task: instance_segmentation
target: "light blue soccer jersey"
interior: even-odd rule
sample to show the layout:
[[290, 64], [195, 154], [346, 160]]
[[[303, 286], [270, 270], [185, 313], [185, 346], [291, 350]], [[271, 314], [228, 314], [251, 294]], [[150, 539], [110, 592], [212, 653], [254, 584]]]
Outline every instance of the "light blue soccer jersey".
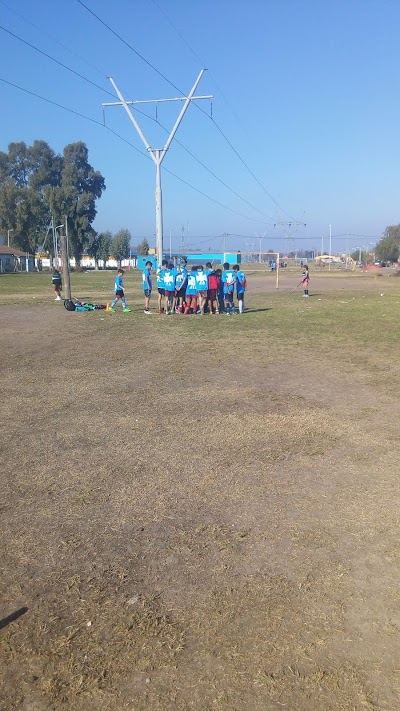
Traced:
[[198, 290], [197, 287], [196, 276], [197, 272], [190, 272], [188, 275], [188, 281], [186, 290], [186, 294], [190, 296], [196, 295]]
[[174, 270], [172, 269], [166, 269], [164, 273], [164, 278], [163, 276], [165, 290], [169, 292], [173, 292], [175, 289], [175, 277]]
[[227, 270], [222, 273], [222, 278], [224, 294], [234, 294], [234, 288], [236, 281], [236, 273], [232, 270]]
[[122, 290], [123, 290], [124, 286], [123, 284], [123, 280], [122, 276], [118, 275], [117, 275], [115, 279], [115, 291]]
[[196, 274], [196, 278], [197, 290], [200, 291], [207, 291], [208, 287], [208, 277], [207, 273], [203, 270], [198, 270]]
[[146, 290], [151, 290], [152, 288], [152, 284], [151, 271], [149, 268], [145, 268], [142, 273], [143, 281], [143, 289]]
[[157, 288], [164, 288], [164, 279], [165, 269], [163, 268], [157, 270]]
[[237, 294], [243, 294], [245, 291], [246, 279], [245, 275], [243, 271], [239, 271], [237, 272], [236, 273], [236, 277], [237, 281], [236, 284]]
[[175, 283], [177, 288], [185, 287], [185, 285], [187, 278], [188, 273], [186, 268], [182, 267], [180, 270], [176, 270], [175, 279]]

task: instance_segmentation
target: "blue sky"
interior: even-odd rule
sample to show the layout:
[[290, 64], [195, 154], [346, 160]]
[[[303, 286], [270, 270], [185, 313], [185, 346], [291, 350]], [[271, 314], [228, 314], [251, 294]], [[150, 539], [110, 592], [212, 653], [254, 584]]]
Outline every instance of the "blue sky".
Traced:
[[[219, 183], [175, 142], [162, 165], [240, 215], [225, 209], [163, 172], [164, 234], [167, 242], [172, 227], [173, 245], [178, 248], [182, 225], [193, 246], [218, 247], [223, 232], [229, 233], [228, 247], [258, 250], [255, 234], [266, 235], [262, 249], [283, 250], [292, 235], [298, 247], [321, 248], [321, 234], [327, 236], [331, 223], [334, 250], [344, 247], [346, 233], [364, 236], [351, 238], [350, 246], [366, 245], [381, 235], [386, 225], [400, 222], [398, 201], [400, 150], [399, 134], [398, 39], [400, 4], [397, 0], [161, 0], [115, 1], [85, 0], [86, 4], [179, 88], [188, 92], [203, 65], [208, 69], [196, 93], [213, 94], [212, 117], [266, 190], [257, 183], [210, 119], [210, 101], [200, 102], [206, 115], [191, 105], [176, 136], [219, 177], [263, 214], [263, 216]], [[105, 28], [75, 0], [56, 3], [50, 0], [0, 0], [0, 24], [99, 85], [103, 90], [95, 88], [0, 30], [0, 77], [102, 122], [102, 102], [111, 100], [112, 88], [106, 77], [112, 75], [127, 99], [174, 97], [178, 92]], [[0, 150], [12, 141], [44, 139], [57, 151], [73, 141], [86, 141], [92, 165], [105, 176], [107, 189], [98, 204], [97, 230], [130, 228], [134, 244], [145, 235], [154, 242], [154, 164], [107, 130], [1, 83]], [[141, 150], [145, 150], [122, 107], [106, 109], [106, 124]], [[152, 147], [161, 147], [167, 135], [153, 119], [138, 117]], [[178, 103], [158, 106], [158, 121], [171, 128], [178, 111]], [[196, 58], [167, 20], [160, 7], [190, 45]], [[155, 119], [155, 106], [143, 108]], [[296, 220], [307, 226], [295, 227]]]

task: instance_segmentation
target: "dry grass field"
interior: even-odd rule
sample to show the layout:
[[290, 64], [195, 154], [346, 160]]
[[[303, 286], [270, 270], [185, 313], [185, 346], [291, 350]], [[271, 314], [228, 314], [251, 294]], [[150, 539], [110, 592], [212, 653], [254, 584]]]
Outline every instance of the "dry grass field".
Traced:
[[[0, 594], [0, 710], [9, 711], [395, 711], [400, 708], [400, 609], [399, 474], [400, 280], [392, 275], [311, 273], [310, 300], [289, 292], [300, 278], [282, 274], [282, 290], [274, 291], [273, 275], [251, 277], [244, 316], [143, 316], [138, 273], [126, 275], [127, 297], [133, 313], [70, 313], [53, 300], [48, 274], [0, 276], [1, 401]], [[72, 274], [73, 295], [104, 302], [112, 296], [112, 273]]]

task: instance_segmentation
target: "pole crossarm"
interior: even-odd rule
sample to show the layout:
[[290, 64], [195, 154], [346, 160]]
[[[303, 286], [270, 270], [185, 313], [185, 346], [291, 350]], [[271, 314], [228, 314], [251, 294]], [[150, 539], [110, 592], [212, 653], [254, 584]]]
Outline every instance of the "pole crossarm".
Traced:
[[[179, 101], [186, 101], [188, 97], [177, 97], [175, 98], [158, 99], [144, 100], [130, 100], [123, 102], [108, 102], [102, 103], [102, 106], [106, 107], [110, 106], [131, 105], [137, 104], [156, 103], [170, 102]], [[212, 95], [206, 95], [202, 96], [194, 96], [190, 99], [192, 100], [211, 99], [215, 97]]]
[[[205, 96], [194, 96], [197, 87], [205, 70], [202, 69], [187, 97], [178, 97], [162, 99], [142, 100], [138, 100], [126, 101], [112, 77], [108, 77], [120, 101], [103, 103], [102, 107], [113, 106], [123, 106], [129, 118], [135, 127], [138, 134], [150, 155], [156, 167], [156, 245], [158, 261], [160, 265], [163, 257], [163, 230], [162, 207], [161, 178], [161, 164], [172, 142], [180, 124], [189, 105], [193, 100], [212, 99], [213, 95]], [[133, 112], [130, 107], [135, 104], [148, 103], [172, 102], [173, 101], [183, 101], [184, 103], [176, 121], [164, 146], [162, 149], [156, 149], [151, 147], [138, 122]]]

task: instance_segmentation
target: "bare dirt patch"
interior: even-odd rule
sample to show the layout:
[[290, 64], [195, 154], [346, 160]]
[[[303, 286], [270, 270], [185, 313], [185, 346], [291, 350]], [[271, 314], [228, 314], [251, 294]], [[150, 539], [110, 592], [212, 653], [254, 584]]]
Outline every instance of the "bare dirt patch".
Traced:
[[[283, 295], [269, 296], [271, 311], [263, 310], [263, 296], [253, 298], [254, 311], [241, 318], [190, 320], [147, 318], [137, 311], [130, 315], [68, 314], [55, 305], [32, 308], [2, 307], [1, 467], [2, 471], [0, 578], [2, 619], [26, 605], [29, 611], [0, 629], [0, 708], [5, 711], [133, 710], [138, 711], [272, 710], [319, 711], [323, 709], [391, 711], [399, 707], [400, 556], [397, 538], [398, 506], [397, 396], [391, 381], [398, 376], [395, 293], [384, 305], [373, 289], [352, 303], [347, 312], [328, 291], [323, 310], [298, 311], [302, 306]], [[387, 312], [389, 320], [383, 334], [366, 335], [371, 311], [380, 318]]]

